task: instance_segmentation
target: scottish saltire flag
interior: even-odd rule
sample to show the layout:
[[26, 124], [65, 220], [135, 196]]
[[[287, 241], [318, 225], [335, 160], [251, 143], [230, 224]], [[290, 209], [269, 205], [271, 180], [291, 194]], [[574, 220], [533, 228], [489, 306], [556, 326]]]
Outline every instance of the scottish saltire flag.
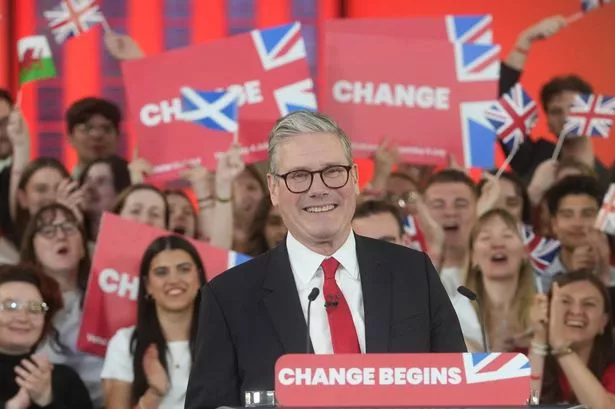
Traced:
[[531, 369], [528, 357], [522, 354], [517, 354], [512, 357], [508, 354], [494, 353], [463, 353], [463, 360], [466, 378], [466, 382], [469, 384], [489, 382], [530, 376]]
[[587, 12], [601, 7], [612, 2], [612, 0], [581, 0], [581, 5], [582, 11]]
[[526, 135], [529, 135], [536, 123], [538, 118], [538, 112], [537, 105], [528, 94], [520, 83], [517, 83], [492, 106], [485, 112], [485, 116], [494, 128], [498, 137], [503, 142], [507, 152], [512, 151], [515, 146], [522, 143]]
[[28, 82], [48, 78], [56, 77], [56, 70], [48, 40], [44, 35], [36, 35], [22, 38], [18, 40], [17, 45], [19, 68], [19, 83], [22, 85]]
[[532, 227], [524, 224], [521, 229], [525, 247], [530, 257], [530, 261], [535, 271], [539, 274], [546, 274], [548, 268], [552, 264], [559, 252], [561, 246], [559, 241], [542, 237], [535, 234]]
[[92, 27], [105, 21], [104, 16], [96, 0], [63, 0], [59, 5], [52, 9], [44, 12], [44, 16], [47, 20], [56, 42], [60, 44], [64, 43], [67, 39], [78, 36], [83, 33], [87, 32]]
[[456, 15], [448, 15], [446, 18], [446, 23], [449, 40], [454, 43], [470, 43], [491, 44], [493, 41], [493, 19], [491, 15], [460, 16]]
[[219, 131], [234, 133], [238, 131], [238, 96], [236, 92], [228, 91], [197, 91], [189, 87], [182, 87], [180, 90], [182, 97], [182, 119], [188, 121], [198, 124], [207, 128]]
[[583, 136], [608, 138], [615, 118], [615, 97], [592, 94], [578, 94], [569, 110], [562, 132], [565, 136]]
[[[255, 30], [251, 32], [252, 37], [262, 68], [266, 72], [282, 68], [290, 63], [307, 59], [305, 44], [301, 32], [301, 26], [299, 22], [294, 23], [263, 30]], [[317, 103], [313, 88], [314, 84], [310, 77], [299, 81], [279, 86], [273, 90], [273, 95], [281, 116], [299, 110], [305, 110], [316, 111]]]
[[611, 184], [607, 193], [604, 197], [602, 206], [597, 218], [595, 227], [607, 234], [611, 235], [615, 235], [615, 184]]

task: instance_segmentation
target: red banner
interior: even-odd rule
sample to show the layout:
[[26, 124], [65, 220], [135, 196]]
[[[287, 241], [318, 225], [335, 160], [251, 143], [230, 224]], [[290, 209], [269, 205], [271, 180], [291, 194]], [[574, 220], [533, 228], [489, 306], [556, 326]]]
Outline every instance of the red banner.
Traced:
[[[227, 89], [237, 94], [239, 105], [239, 129], [238, 140], [243, 148], [244, 159], [247, 163], [266, 159], [268, 135], [275, 121], [281, 116], [299, 109], [316, 110], [316, 101], [307, 63], [305, 46], [298, 23], [262, 30], [258, 30], [221, 40], [204, 43], [125, 63], [123, 67], [124, 82], [135, 130], [139, 136], [139, 153], [153, 165], [158, 180], [173, 178], [189, 162], [196, 162], [215, 170], [215, 155], [227, 150], [233, 138], [232, 134], [212, 130], [207, 125], [208, 120], [216, 122], [222, 110], [210, 101], [195, 99], [200, 92]], [[190, 108], [190, 115], [185, 115], [188, 104]]]
[[[171, 234], [167, 231], [124, 219], [114, 214], [104, 213], [94, 255], [84, 302], [83, 317], [77, 345], [80, 350], [94, 354], [104, 356], [108, 342], [119, 328], [135, 325], [139, 280], [139, 268], [144, 251], [156, 238]], [[211, 246], [206, 243], [186, 238], [196, 247], [206, 271], [206, 277], [208, 281], [229, 268], [249, 259], [247, 256]]]
[[285, 355], [278, 360], [275, 367], [276, 380], [275, 389], [276, 399], [281, 406], [294, 407], [458, 407], [499, 406], [525, 406], [530, 396], [530, 363], [524, 354], [504, 353], [439, 353], [435, 354], [377, 354]]
[[484, 117], [484, 112], [497, 96], [497, 82], [499, 74], [499, 46], [480, 44], [454, 44], [447, 41], [399, 39], [386, 36], [328, 33], [326, 56], [327, 61], [326, 84], [323, 102], [324, 111], [333, 116], [351, 136], [356, 157], [368, 157], [375, 151], [379, 142], [386, 136], [396, 141], [404, 161], [419, 164], [446, 164], [449, 153], [467, 167], [492, 168], [494, 163], [495, 135], [491, 126]]

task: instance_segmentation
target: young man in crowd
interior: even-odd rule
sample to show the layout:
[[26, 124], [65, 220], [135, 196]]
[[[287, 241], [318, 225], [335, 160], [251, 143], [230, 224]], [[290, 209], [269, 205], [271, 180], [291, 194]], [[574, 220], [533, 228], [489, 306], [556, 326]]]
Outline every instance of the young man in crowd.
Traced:
[[[561, 30], [567, 23], [565, 18], [561, 16], [554, 16], [543, 20], [525, 30], [519, 35], [516, 45], [501, 66], [499, 91], [501, 96], [519, 81], [532, 46], [536, 41], [547, 39]], [[546, 114], [549, 130], [557, 141], [563, 128], [569, 108], [577, 93], [593, 93], [591, 85], [578, 76], [573, 75], [552, 78], [542, 88], [540, 94], [540, 100], [542, 107]], [[519, 174], [528, 184], [540, 164], [552, 158], [556, 144], [544, 138], [534, 139], [526, 137], [510, 164], [513, 170]], [[585, 163], [595, 171], [601, 184], [606, 185], [608, 181], [608, 172], [604, 165], [595, 157], [594, 150], [590, 139], [586, 137], [567, 138], [563, 144], [559, 159], [573, 159]], [[508, 153], [504, 145], [500, 143], [505, 152]]]
[[562, 244], [558, 255], [542, 276], [542, 283], [545, 290], [549, 288], [553, 277], [557, 274], [580, 269], [591, 269], [608, 283], [610, 272], [610, 251], [606, 236], [594, 227], [598, 213], [600, 209], [604, 192], [596, 178], [589, 176], [568, 176], [556, 184], [548, 191], [546, 198], [551, 220], [551, 227], [555, 236]]
[[401, 214], [395, 206], [385, 201], [368, 200], [358, 205], [355, 211], [352, 222], [352, 227], [354, 232], [359, 235], [389, 242], [396, 244], [402, 244], [403, 226]]
[[454, 295], [457, 287], [461, 284], [463, 270], [466, 266], [468, 249], [469, 236], [475, 222], [477, 213], [477, 187], [465, 172], [453, 169], [447, 169], [434, 174], [427, 184], [424, 194], [424, 200], [430, 215], [444, 231], [444, 243], [442, 251], [442, 263], [440, 269], [440, 276], [449, 296]]
[[78, 177], [80, 170], [93, 160], [117, 153], [122, 115], [118, 106], [114, 103], [104, 99], [93, 97], [87, 97], [73, 103], [67, 111], [65, 116], [69, 141], [77, 153], [78, 162], [73, 172], [73, 177]]

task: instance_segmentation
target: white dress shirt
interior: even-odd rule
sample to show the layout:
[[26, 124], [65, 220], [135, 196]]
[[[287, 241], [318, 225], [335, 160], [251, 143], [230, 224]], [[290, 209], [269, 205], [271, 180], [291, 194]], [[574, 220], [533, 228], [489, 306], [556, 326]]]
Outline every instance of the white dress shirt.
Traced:
[[[315, 354], [333, 354], [333, 348], [327, 313], [325, 307], [323, 291], [324, 275], [321, 264], [326, 257], [312, 251], [302, 244], [289, 232], [287, 236], [287, 247], [290, 263], [305, 319], [307, 319], [308, 295], [314, 287], [320, 288], [320, 293], [311, 306], [311, 312], [310, 335]], [[336, 273], [336, 281], [344, 296], [349, 306], [356, 331], [361, 351], [365, 353], [365, 332], [363, 299], [356, 248], [355, 238], [352, 230], [345, 243], [332, 255], [340, 264]]]

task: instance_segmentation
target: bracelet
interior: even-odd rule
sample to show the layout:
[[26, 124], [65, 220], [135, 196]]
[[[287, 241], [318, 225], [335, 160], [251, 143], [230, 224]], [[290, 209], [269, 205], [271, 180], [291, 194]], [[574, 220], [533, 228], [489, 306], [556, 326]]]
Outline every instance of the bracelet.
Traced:
[[531, 374], [530, 377], [530, 379], [535, 381], [540, 380], [542, 376], [540, 375], [542, 374]]
[[555, 357], [559, 357], [570, 354], [574, 352], [569, 344], [558, 348], [554, 349], [551, 350], [551, 355]]
[[548, 351], [547, 350], [539, 349], [532, 347], [530, 350], [530, 352], [536, 355], [540, 356], [545, 357], [548, 355]]
[[539, 343], [535, 341], [531, 341], [530, 346], [531, 344], [532, 349], [535, 349], [547, 351], [548, 349], [548, 345], [543, 343]]
[[216, 196], [216, 201], [220, 203], [227, 203], [231, 202], [232, 198], [231, 197], [225, 198], [223, 198]]

